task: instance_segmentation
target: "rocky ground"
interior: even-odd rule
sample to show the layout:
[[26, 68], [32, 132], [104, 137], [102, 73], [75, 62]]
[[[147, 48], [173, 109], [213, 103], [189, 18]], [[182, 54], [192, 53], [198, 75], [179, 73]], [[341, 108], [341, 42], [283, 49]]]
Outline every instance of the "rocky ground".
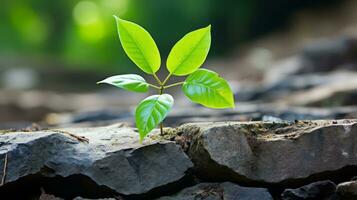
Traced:
[[96, 199], [104, 198], [123, 199], [195, 200], [200, 199], [234, 200], [257, 199], [356, 199], [357, 183], [353, 177], [357, 176], [357, 120], [316, 120], [312, 121], [276, 122], [242, 122], [196, 123], [186, 124], [176, 128], [166, 128], [164, 136], [155, 131], [140, 145], [137, 130], [121, 124], [102, 127], [45, 129], [41, 130], [4, 131], [0, 135], [0, 170], [4, 181], [0, 189], [0, 197], [7, 199]]

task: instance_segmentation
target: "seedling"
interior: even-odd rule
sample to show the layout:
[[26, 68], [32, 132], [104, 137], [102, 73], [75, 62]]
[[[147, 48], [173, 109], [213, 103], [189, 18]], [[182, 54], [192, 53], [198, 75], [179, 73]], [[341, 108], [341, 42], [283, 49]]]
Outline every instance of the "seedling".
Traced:
[[[103, 80], [97, 83], [106, 83], [129, 91], [138, 92], [148, 92], [150, 87], [158, 90], [158, 95], [152, 95], [141, 101], [137, 107], [135, 113], [135, 118], [140, 137], [140, 143], [144, 139], [147, 134], [160, 124], [160, 131], [163, 135], [163, 121], [174, 104], [174, 98], [169, 94], [164, 94], [164, 90], [171, 87], [182, 85], [182, 89], [185, 95], [192, 101], [209, 108], [234, 108], [234, 98], [230, 87], [227, 82], [216, 73], [206, 69], [199, 69], [204, 62], [209, 52], [211, 41], [211, 25], [191, 32], [187, 34], [174, 45], [167, 58], [166, 66], [169, 72], [168, 76], [162, 81], [157, 77], [156, 73], [159, 69], [161, 65], [161, 60], [159, 51], [155, 42], [149, 33], [142, 27], [132, 22], [127, 21], [114, 16], [117, 24], [119, 38], [123, 48], [129, 58], [142, 70], [146, 73], [151, 75], [157, 80], [157, 85], [146, 82], [144, 78], [135, 74], [129, 74], [113, 76]], [[167, 85], [171, 76], [188, 76], [185, 81]]]

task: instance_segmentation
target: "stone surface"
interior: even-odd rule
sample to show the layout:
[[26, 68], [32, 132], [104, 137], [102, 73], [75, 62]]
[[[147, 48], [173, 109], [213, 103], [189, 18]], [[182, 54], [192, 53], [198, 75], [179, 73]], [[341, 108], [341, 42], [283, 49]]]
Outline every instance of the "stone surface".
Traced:
[[336, 191], [340, 198], [341, 197], [343, 199], [357, 199], [357, 180], [351, 180], [353, 181], [345, 182], [341, 183], [337, 185], [337, 189]]
[[320, 181], [309, 184], [296, 189], [286, 189], [282, 194], [282, 200], [326, 200], [331, 198], [335, 194], [336, 186], [333, 182], [327, 180], [325, 181]]
[[[334, 71], [327, 73], [320, 73], [304, 74], [285, 76], [276, 79], [270, 80], [268, 79], [264, 82], [262, 90], [258, 90], [253, 100], [278, 101], [282, 98], [294, 97], [297, 93], [311, 90], [317, 87], [315, 94], [323, 96], [320, 98], [326, 99], [331, 96], [334, 96], [330, 94], [337, 93], [344, 88], [340, 86], [342, 82], [346, 87], [345, 94], [349, 96], [349, 91], [352, 98], [353, 96], [353, 90], [354, 82], [357, 78], [357, 73], [349, 71]], [[319, 88], [327, 88], [332, 91], [329, 93], [320, 93], [323, 91]], [[343, 103], [345, 102], [337, 101], [337, 103]], [[289, 104], [297, 104], [293, 102]], [[331, 99], [332, 102], [335, 99]], [[308, 98], [309, 96], [305, 97]]]
[[[165, 120], [165, 126], [172, 127], [176, 127], [186, 123], [205, 122], [209, 121], [213, 122], [236, 121], [264, 120], [268, 116], [278, 117], [284, 120], [288, 120], [292, 121], [297, 120], [332, 119], [357, 118], [357, 106], [325, 108], [315, 108], [295, 106], [284, 106], [273, 103], [249, 104], [251, 103], [238, 103], [235, 110], [217, 110], [209, 109], [197, 106], [189, 106], [172, 110]], [[110, 110], [100, 110], [88, 112], [82, 112], [70, 114], [56, 115], [56, 121], [55, 125], [61, 127], [84, 127], [109, 125], [115, 123], [123, 123], [131, 127], [135, 126], [133, 113], [119, 109], [117, 110], [114, 109]], [[191, 111], [195, 109], [195, 113]]]
[[238, 185], [228, 182], [222, 183], [201, 183], [192, 187], [184, 189], [178, 193], [171, 196], [162, 197], [157, 200], [259, 200], [271, 200], [273, 199], [267, 189], [262, 188], [258, 188], [242, 187]]
[[[129, 200], [162, 198], [160, 200], [220, 199], [273, 199], [267, 189], [268, 187], [274, 197], [280, 197], [282, 191], [287, 188], [302, 188], [285, 190], [283, 197], [287, 199], [305, 199], [335, 190], [332, 182], [317, 182], [304, 186], [303, 185], [320, 180], [345, 181], [357, 175], [357, 133], [357, 120], [324, 120], [302, 121], [284, 121], [277, 117], [265, 116], [266, 121], [203, 123], [187, 124], [177, 128], [166, 128], [166, 133], [162, 137], [156, 130], [146, 138], [143, 144], [139, 143], [137, 130], [120, 124], [103, 127], [79, 128], [61, 128], [49, 130], [42, 130], [38, 127], [21, 131], [1, 131], [0, 136], [0, 177], [3, 177], [4, 159], [6, 154], [8, 163], [6, 170], [5, 185], [0, 187], [0, 197], [14, 195], [18, 199], [27, 199], [24, 197], [40, 197], [42, 188], [43, 198], [52, 197], [70, 199], [81, 197], [85, 199], [118, 198]], [[347, 198], [353, 189], [353, 183], [346, 186], [340, 184], [339, 195]], [[202, 183], [192, 187], [193, 177], [197, 177], [196, 182], [217, 182], [215, 183]], [[241, 112], [249, 112], [248, 109]], [[238, 185], [251, 186], [242, 187]]]
[[[258, 183], [266, 185], [271, 184], [288, 185], [297, 181], [308, 182], [310, 177], [328, 177], [330, 172], [336, 171], [346, 167], [357, 167], [357, 146], [353, 144], [357, 143], [357, 120], [327, 120], [323, 121], [270, 122], [237, 122], [215, 123], [189, 124], [182, 127], [183, 135], [187, 134], [191, 136], [190, 147], [188, 152], [195, 165], [196, 171], [199, 176], [207, 179], [220, 180], [229, 180], [251, 184]], [[357, 170], [352, 170], [356, 174]], [[211, 176], [204, 176], [207, 174]]]
[[298, 54], [288, 58], [286, 58], [277, 63], [270, 68], [265, 75], [266, 80], [275, 80], [282, 79], [287, 76], [311, 73], [322, 72], [329, 72], [343, 69], [347, 70], [356, 71], [357, 69], [357, 62], [356, 58], [357, 52], [357, 39], [354, 37], [342, 37], [328, 40], [324, 40], [313, 43], [307, 46]]
[[348, 105], [357, 105], [356, 97], [357, 99], [357, 77], [351, 79], [345, 79], [344, 81], [328, 83], [320, 86], [309, 89], [305, 91], [296, 92], [291, 94], [285, 98], [282, 103], [291, 105], [308, 106], [313, 106], [328, 107]]
[[[134, 195], [147, 193], [154, 189], [167, 186], [169, 184], [174, 184], [183, 179], [188, 171], [192, 167], [192, 163], [183, 151], [180, 146], [172, 142], [167, 141], [157, 142], [147, 138], [141, 146], [138, 140], [138, 133], [131, 128], [120, 128], [116, 125], [106, 127], [88, 128], [78, 128], [55, 130], [46, 130], [31, 132], [11, 132], [0, 134], [0, 157], [2, 161], [6, 153], [8, 156], [8, 162], [5, 186], [24, 178], [34, 175], [39, 175], [42, 177], [51, 178], [61, 177], [65, 179], [72, 180], [72, 184], [77, 180], [82, 190], [88, 190], [86, 181], [106, 188], [106, 190], [125, 195]], [[75, 138], [68, 135], [68, 133], [86, 137], [89, 141], [88, 143], [79, 141]], [[68, 190], [66, 198], [73, 198], [76, 194], [71, 194]], [[0, 169], [4, 168], [4, 162], [0, 162]]]
[[306, 64], [301, 67], [298, 73], [304, 73], [315, 72], [328, 71], [344, 68], [355, 70], [357, 69], [357, 62], [356, 58], [357, 52], [357, 39], [353, 37], [341, 37], [339, 38], [319, 41], [305, 47], [302, 53], [303, 58], [306, 60]]

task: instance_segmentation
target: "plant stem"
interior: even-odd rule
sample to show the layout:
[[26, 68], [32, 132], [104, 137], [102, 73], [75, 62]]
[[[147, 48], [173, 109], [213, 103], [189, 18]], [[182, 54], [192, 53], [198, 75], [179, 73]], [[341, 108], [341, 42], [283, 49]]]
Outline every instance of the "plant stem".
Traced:
[[[164, 126], [162, 121], [160, 124], [160, 135], [163, 136], [164, 135], [163, 130], [163, 128]], [[159, 91], [160, 89], [160, 95], [164, 94], [163, 93], [164, 87], [165, 86], [161, 85]]]
[[160, 125], [160, 135], [163, 136], [164, 135], [163, 130], [163, 122], [161, 122]]
[[185, 82], [179, 82], [165, 86], [164, 87], [165, 89], [168, 88], [172, 87], [183, 84]]
[[[159, 78], [155, 75], [157, 74], [153, 74], [153, 75], [158, 82], [160, 86], [160, 88], [158, 88], [161, 96], [163, 94], [163, 90], [168, 87], [165, 87], [166, 82], [167, 82], [172, 74], [170, 72], [166, 78], [165, 78], [163, 82], [161, 82]], [[164, 126], [162, 121], [160, 124], [160, 135], [164, 135], [163, 130]], [[173, 87], [171, 86], [175, 84], [173, 84], [168, 86], [171, 87]]]
[[161, 87], [163, 85], [163, 81], [162, 83], [161, 81], [157, 76], [155, 73], [153, 75], [156, 80], [159, 84]]
[[148, 85], [156, 89], [160, 90], [160, 87], [152, 84], [148, 83]]
[[165, 79], [162, 84], [164, 86], [171, 76], [173, 74], [169, 73], [167, 77]]

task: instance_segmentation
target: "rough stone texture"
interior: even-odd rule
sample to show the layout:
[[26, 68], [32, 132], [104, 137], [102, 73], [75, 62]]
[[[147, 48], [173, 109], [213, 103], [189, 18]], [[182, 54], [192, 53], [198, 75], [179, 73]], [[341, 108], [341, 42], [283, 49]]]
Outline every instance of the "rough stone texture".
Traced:
[[357, 199], [357, 180], [353, 180], [353, 181], [346, 182], [338, 184], [337, 189], [336, 191], [339, 196], [342, 199]]
[[[328, 179], [337, 182], [346, 181], [357, 174], [357, 120], [282, 121], [278, 118], [267, 118], [269, 121], [206, 123], [189, 124], [173, 129], [167, 128], [165, 136], [160, 136], [157, 129], [140, 145], [138, 139], [138, 134], [135, 129], [116, 124], [111, 126], [86, 128], [69, 128], [65, 129], [13, 132], [1, 131], [0, 136], [0, 178], [4, 164], [4, 156], [8, 156], [6, 184], [0, 188], [0, 196], [19, 195], [28, 191], [39, 190], [33, 197], [38, 197], [42, 194], [51, 195], [57, 198], [71, 199], [78, 197], [93, 199], [110, 198], [118, 198], [129, 200], [163, 198], [159, 200], [222, 199], [272, 199], [266, 188], [270, 189], [274, 197], [279, 197], [284, 188], [296, 188], [315, 181]], [[334, 193], [336, 187], [330, 182], [318, 182], [296, 189], [285, 190], [283, 197], [289, 199], [308, 199], [315, 195], [318, 200], [326, 197], [320, 194]], [[340, 184], [339, 195], [347, 198], [353, 187]], [[218, 182], [216, 183], [203, 183], [192, 187], [191, 172], [198, 177], [198, 182]], [[71, 134], [88, 138], [90, 143], [80, 141]], [[230, 181], [247, 187], [242, 187], [225, 181]], [[340, 181], [336, 179], [336, 174]]]
[[335, 194], [336, 186], [333, 182], [326, 180], [328, 181], [321, 181], [312, 183], [301, 187], [296, 189], [286, 189], [282, 194], [282, 200], [318, 200], [331, 199], [334, 194]]
[[[125, 195], [144, 194], [154, 189], [178, 182], [185, 177], [187, 171], [193, 166], [190, 160], [183, 151], [179, 145], [168, 141], [156, 142], [148, 138], [140, 145], [138, 139], [138, 133], [131, 128], [120, 128], [116, 125], [111, 126], [92, 128], [78, 128], [55, 130], [47, 130], [32, 132], [12, 132], [0, 134], [0, 157], [2, 161], [6, 153], [8, 156], [8, 162], [6, 178], [6, 183], [11, 183], [34, 174], [46, 177], [76, 177], [79, 179], [89, 179], [99, 186], [103, 186], [117, 193]], [[71, 133], [79, 136], [83, 136], [89, 139], [89, 143], [79, 141], [73, 137], [70, 136], [66, 133]], [[4, 162], [0, 162], [0, 169], [4, 168]]]
[[[182, 131], [186, 134], [191, 135], [191, 145], [188, 152], [196, 167], [196, 171], [200, 177], [216, 180], [230, 180], [248, 183], [260, 183], [264, 185], [273, 184], [289, 184], [294, 181], [299, 180], [306, 183], [310, 177], [318, 177], [323, 178], [328, 176], [328, 172], [332, 172], [347, 167], [357, 167], [357, 124], [357, 120], [348, 120], [330, 121], [299, 121], [290, 123], [286, 122], [239, 122], [190, 124], [182, 127]], [[209, 173], [209, 177], [204, 175]], [[356, 170], [352, 170], [356, 174]]]
[[271, 200], [273, 199], [267, 189], [262, 188], [258, 188], [242, 187], [238, 185], [228, 182], [222, 183], [202, 183], [185, 189], [174, 195], [160, 198], [157, 200], [217, 200]]

